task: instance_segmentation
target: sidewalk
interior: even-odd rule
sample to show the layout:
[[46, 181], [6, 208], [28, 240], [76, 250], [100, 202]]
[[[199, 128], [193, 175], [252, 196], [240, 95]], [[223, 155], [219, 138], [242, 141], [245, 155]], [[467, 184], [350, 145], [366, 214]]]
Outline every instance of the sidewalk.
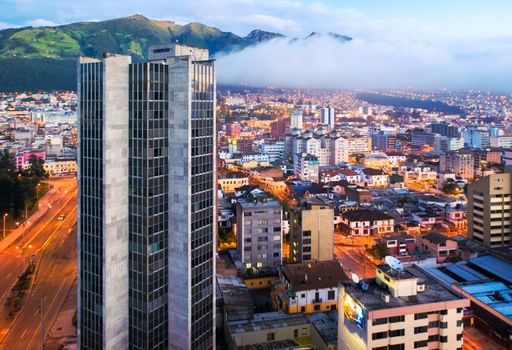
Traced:
[[[20, 225], [19, 227], [11, 231], [5, 238], [0, 241], [0, 253], [4, 251], [7, 248], [21, 236], [30, 227], [26, 225], [24, 226]], [[40, 209], [36, 211], [33, 215], [29, 217], [28, 221], [30, 222], [30, 226], [36, 225], [39, 219], [49, 210], [47, 205], [41, 205]], [[49, 197], [56, 193], [58, 189], [57, 186], [54, 186], [40, 199], [39, 204], [44, 204], [45, 199], [47, 201]]]

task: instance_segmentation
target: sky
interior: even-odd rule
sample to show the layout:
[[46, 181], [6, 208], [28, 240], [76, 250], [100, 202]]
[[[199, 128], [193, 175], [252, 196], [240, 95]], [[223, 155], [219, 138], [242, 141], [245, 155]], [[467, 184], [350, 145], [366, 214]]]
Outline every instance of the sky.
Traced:
[[302, 38], [313, 32], [334, 32], [355, 38], [350, 43], [342, 43], [326, 36], [311, 40], [301, 41], [277, 40], [229, 55], [218, 57], [218, 79], [220, 83], [328, 88], [390, 88], [407, 87], [430, 88], [444, 87], [461, 89], [474, 88], [511, 91], [509, 79], [512, 75], [512, 27], [512, 0], [434, 0], [424, 1], [400, 0], [196, 0], [107, 1], [103, 0], [0, 0], [0, 28], [25, 26], [56, 25], [79, 21], [102, 20], [138, 14], [154, 19], [171, 20], [179, 24], [199, 22], [244, 36], [256, 28]]

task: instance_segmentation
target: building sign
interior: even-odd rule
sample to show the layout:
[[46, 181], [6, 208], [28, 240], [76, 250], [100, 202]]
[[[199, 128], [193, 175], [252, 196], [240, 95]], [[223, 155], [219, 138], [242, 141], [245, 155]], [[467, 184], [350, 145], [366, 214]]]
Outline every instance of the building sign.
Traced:
[[366, 310], [348, 294], [345, 294], [343, 301], [343, 311], [347, 319], [353, 322], [360, 328], [364, 330], [365, 328], [367, 316], [366, 318]]

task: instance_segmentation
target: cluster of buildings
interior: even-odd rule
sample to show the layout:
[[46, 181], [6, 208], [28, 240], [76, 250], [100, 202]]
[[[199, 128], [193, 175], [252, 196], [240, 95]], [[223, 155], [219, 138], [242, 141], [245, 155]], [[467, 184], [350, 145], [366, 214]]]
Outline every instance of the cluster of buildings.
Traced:
[[49, 175], [60, 175], [75, 174], [77, 170], [77, 146], [78, 142], [77, 135], [76, 94], [71, 92], [55, 92], [51, 93], [0, 93], [0, 150], [7, 150], [13, 157], [17, 171], [23, 170], [29, 167], [29, 159], [34, 156], [44, 160], [44, 168]]
[[[511, 252], [510, 200], [512, 179], [507, 166], [512, 164], [512, 152], [506, 142], [508, 127], [507, 123], [484, 127], [472, 120], [466, 124], [463, 118], [420, 110], [398, 110], [383, 106], [369, 106], [349, 93], [336, 99], [327, 92], [322, 97], [301, 91], [301, 96], [268, 92], [223, 93], [227, 106], [229, 121], [219, 127], [219, 230], [234, 232], [237, 248], [220, 254], [217, 261], [218, 307], [223, 323], [218, 322], [228, 349], [461, 349], [465, 340], [464, 327], [478, 327], [504, 346], [510, 343], [510, 282], [502, 271], [512, 268], [512, 262], [506, 254]], [[484, 271], [491, 262], [499, 267], [499, 271]], [[398, 268], [383, 257], [392, 257], [401, 264]], [[266, 118], [253, 120], [262, 113]]]

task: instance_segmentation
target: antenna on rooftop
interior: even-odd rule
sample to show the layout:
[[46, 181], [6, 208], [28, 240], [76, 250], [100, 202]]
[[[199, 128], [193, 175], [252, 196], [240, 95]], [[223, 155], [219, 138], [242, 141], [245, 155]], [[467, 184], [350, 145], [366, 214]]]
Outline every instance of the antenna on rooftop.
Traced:
[[400, 273], [404, 270], [404, 266], [401, 261], [396, 258], [393, 256], [386, 256], [385, 258], [385, 262], [389, 265], [391, 269], [397, 271], [397, 276], [399, 280], [400, 278]]
[[392, 256], [386, 256], [385, 259], [385, 261], [392, 269], [397, 271], [400, 272], [404, 270], [404, 266], [401, 261], [396, 258]]

